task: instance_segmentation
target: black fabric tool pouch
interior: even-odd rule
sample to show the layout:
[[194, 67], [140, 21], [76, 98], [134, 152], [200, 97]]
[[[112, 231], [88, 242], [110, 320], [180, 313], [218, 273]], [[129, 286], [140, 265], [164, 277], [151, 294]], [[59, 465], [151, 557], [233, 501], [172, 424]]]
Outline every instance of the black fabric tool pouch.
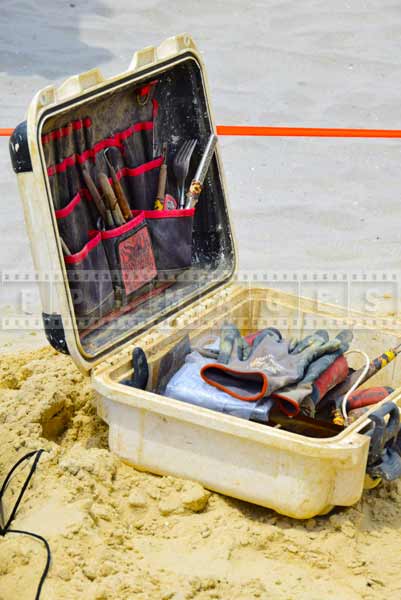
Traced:
[[147, 221], [152, 242], [157, 269], [159, 273], [164, 273], [175, 272], [190, 267], [192, 260], [192, 232], [195, 209], [172, 210], [158, 210], [145, 211], [145, 216]]
[[90, 241], [77, 253], [64, 257], [67, 270], [69, 284], [77, 319], [77, 324], [80, 329], [86, 328], [112, 310], [114, 306], [114, 292], [108, 263], [102, 241], [100, 232], [93, 231], [89, 233]]
[[[156, 196], [160, 166], [164, 160], [160, 156], [155, 158], [154, 135], [154, 128], [158, 107], [157, 100], [153, 98], [156, 81], [135, 90], [135, 102], [121, 108], [127, 126], [120, 130], [113, 130], [106, 133], [105, 129], [89, 117], [77, 119], [52, 130], [41, 137], [47, 165], [47, 172], [52, 193], [55, 211], [65, 209], [77, 194], [87, 192], [82, 170], [87, 169], [98, 189], [98, 174], [101, 172], [109, 175], [108, 160], [114, 168], [132, 209], [152, 209]], [[96, 222], [98, 213], [93, 202], [87, 202], [92, 220]]]
[[130, 205], [132, 209], [139, 210], [152, 210], [156, 199], [160, 167], [163, 162], [163, 158], [159, 157], [134, 168], [124, 167], [117, 172], [117, 176], [120, 180], [130, 199]]
[[149, 232], [143, 211], [135, 212], [133, 218], [125, 224], [113, 229], [101, 232], [104, 247], [106, 252], [114, 286], [118, 300], [124, 305], [130, 300], [133, 295], [156, 277], [157, 271]]
[[65, 208], [81, 189], [83, 185], [80, 176], [80, 166], [92, 156], [93, 136], [92, 120], [87, 117], [71, 122], [42, 136], [43, 150], [46, 158], [47, 170], [55, 208], [57, 210]]
[[157, 82], [153, 80], [150, 84], [143, 86], [135, 91], [134, 103], [135, 113], [133, 120], [133, 124], [128, 128], [118, 133], [125, 164], [128, 166], [133, 167], [144, 164], [152, 160], [155, 156], [154, 137], [154, 127], [159, 108], [159, 105], [154, 96]]
[[113, 165], [130, 201], [131, 208], [137, 210], [152, 210], [156, 197], [160, 166], [164, 159], [155, 153], [157, 149], [161, 155], [161, 148], [156, 148], [154, 144], [154, 130], [158, 109], [158, 103], [154, 96], [156, 81], [137, 89], [135, 96], [135, 123], [127, 129], [116, 134], [120, 145], [120, 159], [117, 152], [111, 149], [109, 157]]
[[82, 193], [78, 192], [68, 205], [64, 208], [55, 211], [59, 233], [66, 244], [71, 253], [76, 253], [80, 251], [89, 240], [89, 231], [94, 228], [93, 221], [87, 199]]

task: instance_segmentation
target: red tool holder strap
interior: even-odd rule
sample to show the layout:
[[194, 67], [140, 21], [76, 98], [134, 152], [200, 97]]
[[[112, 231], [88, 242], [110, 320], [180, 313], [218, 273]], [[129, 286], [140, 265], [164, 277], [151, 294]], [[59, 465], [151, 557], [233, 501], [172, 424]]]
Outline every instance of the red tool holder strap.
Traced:
[[[401, 130], [362, 129], [336, 128], [318, 128], [296, 127], [279, 127], [257, 126], [239, 126], [217, 125], [217, 134], [221, 136], [255, 136], [278, 137], [327, 137], [350, 138], [401, 138]], [[13, 132], [13, 128], [0, 128], [0, 136], [7, 137], [11, 136]]]

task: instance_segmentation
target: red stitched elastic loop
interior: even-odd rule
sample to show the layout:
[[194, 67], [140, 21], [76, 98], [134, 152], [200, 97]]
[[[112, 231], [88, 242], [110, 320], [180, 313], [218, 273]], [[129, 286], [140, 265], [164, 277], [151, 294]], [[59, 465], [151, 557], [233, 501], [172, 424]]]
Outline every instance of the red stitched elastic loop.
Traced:
[[58, 173], [64, 172], [67, 168], [75, 165], [76, 163], [81, 164], [85, 163], [88, 159], [94, 159], [98, 153], [110, 147], [122, 147], [122, 142], [135, 133], [142, 131], [153, 130], [153, 121], [143, 121], [134, 124], [125, 130], [116, 133], [116, 134], [97, 143], [92, 148], [87, 150], [80, 154], [74, 154], [64, 159], [58, 164], [49, 166], [47, 170], [48, 176], [52, 176]]
[[90, 237], [93, 235], [92, 239], [83, 247], [81, 251], [72, 255], [65, 256], [64, 259], [67, 264], [75, 264], [81, 262], [89, 253], [92, 250], [101, 242], [101, 233], [93, 230], [89, 232]]
[[144, 211], [147, 219], [171, 218], [184, 217], [189, 217], [193, 216], [195, 212], [195, 208], [188, 209], [184, 209], [162, 210], [148, 210]]
[[118, 236], [122, 234], [130, 231], [140, 225], [145, 219], [144, 211], [140, 211], [138, 215], [134, 216], [134, 218], [122, 225], [114, 229], [110, 230], [102, 231], [101, 233], [102, 239], [110, 239]]
[[79, 191], [70, 202], [67, 206], [62, 209], [56, 210], [55, 213], [56, 217], [58, 220], [66, 217], [73, 212], [74, 208], [79, 204], [81, 200], [81, 195]]
[[70, 135], [74, 130], [78, 130], [82, 128], [87, 128], [91, 127], [92, 123], [91, 119], [87, 116], [86, 118], [77, 120], [59, 129], [52, 131], [47, 134], [42, 135], [42, 144], [46, 144], [57, 139]]

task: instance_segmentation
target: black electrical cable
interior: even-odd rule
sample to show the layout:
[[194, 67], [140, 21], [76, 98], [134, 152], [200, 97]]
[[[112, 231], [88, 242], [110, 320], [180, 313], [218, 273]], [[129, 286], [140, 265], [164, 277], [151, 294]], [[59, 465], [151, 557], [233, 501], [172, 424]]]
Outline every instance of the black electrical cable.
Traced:
[[27, 477], [23, 485], [9, 517], [5, 524], [1, 521], [0, 526], [0, 536], [4, 537], [8, 533], [22, 534], [30, 536], [43, 542], [45, 546], [47, 554], [46, 563], [40, 579], [35, 598], [35, 600], [39, 600], [43, 585], [49, 570], [51, 562], [51, 552], [50, 547], [46, 539], [40, 535], [35, 533], [22, 530], [14, 530], [9, 528], [16, 515], [19, 506], [25, 492], [35, 471], [41, 455], [45, 449], [40, 449], [27, 454], [17, 461], [6, 477], [0, 489], [0, 517], [4, 514], [3, 499], [6, 489], [16, 469], [24, 462], [35, 456], [34, 460]]

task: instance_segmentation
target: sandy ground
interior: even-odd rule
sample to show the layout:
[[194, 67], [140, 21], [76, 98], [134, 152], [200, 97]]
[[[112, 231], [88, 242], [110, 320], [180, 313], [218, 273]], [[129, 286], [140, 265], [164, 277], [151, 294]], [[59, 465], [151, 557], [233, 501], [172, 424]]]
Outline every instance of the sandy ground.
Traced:
[[[89, 380], [79, 374], [68, 358], [49, 349], [21, 354], [2, 360], [0, 368], [0, 420], [1, 434], [0, 473], [4, 472], [25, 452], [42, 447], [46, 449], [13, 526], [45, 535], [51, 545], [53, 562], [42, 596], [47, 600], [84, 600], [253, 600], [381, 600], [401, 597], [399, 565], [401, 501], [401, 482], [387, 484], [366, 493], [357, 505], [349, 509], [338, 509], [330, 515], [300, 522], [278, 515], [271, 511], [208, 492], [196, 483], [141, 473], [124, 464], [107, 450], [107, 428], [95, 414]], [[31, 599], [46, 557], [43, 547], [34, 540], [10, 533], [0, 543], [0, 600]], [[15, 477], [6, 497], [6, 505], [9, 509], [27, 471]]]
[[[7, 140], [0, 138], [0, 260], [1, 352], [11, 354], [0, 361], [0, 481], [19, 455], [33, 448], [44, 447], [50, 452], [44, 456], [15, 524], [47, 535], [53, 550], [53, 564], [43, 597], [47, 599], [208, 599], [349, 600], [400, 597], [399, 561], [401, 488], [399, 482], [367, 493], [356, 507], [300, 524], [270, 512], [207, 492], [195, 484], [140, 473], [122, 464], [107, 451], [107, 429], [95, 416], [89, 382], [76, 371], [70, 360], [48, 349], [22, 354], [24, 348], [38, 348], [45, 343], [41, 330], [10, 330], [6, 321], [16, 315], [37, 316], [40, 312], [35, 285], [4, 282], [7, 270], [31, 271], [32, 266], [15, 177], [10, 167]], [[401, 75], [401, 7], [389, 0], [253, 2], [159, 2], [24, 0], [2, 3], [0, 47], [1, 127], [11, 127], [23, 119], [28, 102], [38, 89], [99, 64], [106, 77], [126, 68], [133, 51], [181, 31], [191, 32], [203, 52], [208, 69], [217, 123], [230, 124], [400, 128], [398, 81]], [[399, 310], [399, 141], [262, 138], [223, 138], [221, 142], [243, 271], [347, 273], [384, 273], [393, 283], [380, 292], [388, 301], [384, 310]], [[41, 547], [33, 541], [8, 537], [0, 541], [0, 600], [31, 598], [45, 557]], [[328, 299], [365, 306], [367, 294], [337, 287], [328, 291]]]

